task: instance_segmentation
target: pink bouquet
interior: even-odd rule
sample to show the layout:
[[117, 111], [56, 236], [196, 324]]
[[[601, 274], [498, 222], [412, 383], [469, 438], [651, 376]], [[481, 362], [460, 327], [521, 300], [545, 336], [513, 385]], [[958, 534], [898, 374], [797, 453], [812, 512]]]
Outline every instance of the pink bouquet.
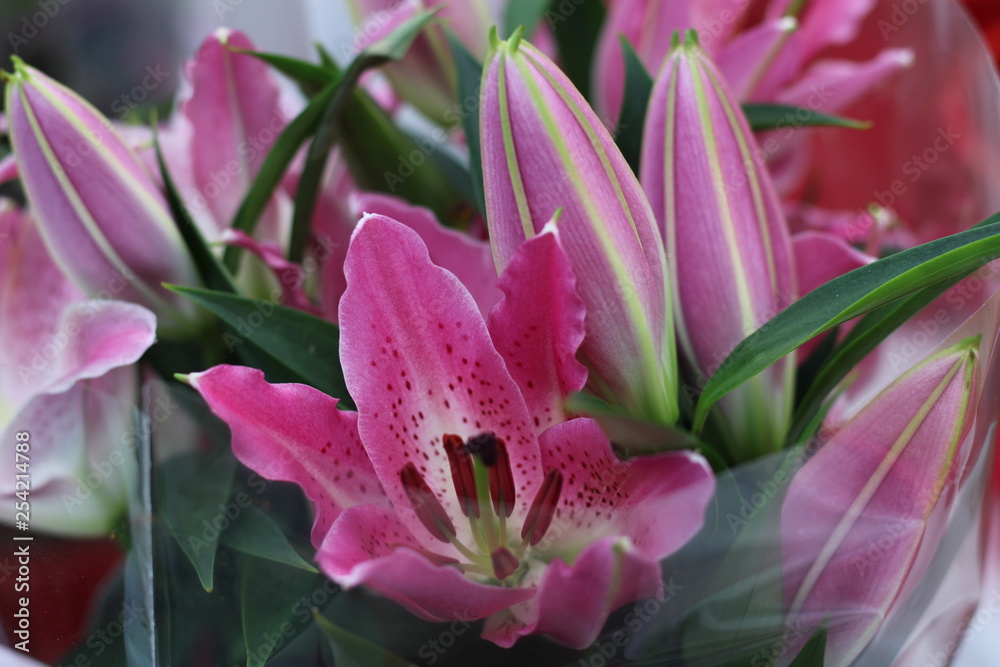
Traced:
[[[507, 3], [355, 0], [356, 38], [340, 62], [321, 46], [316, 63], [259, 51], [241, 31], [219, 30], [192, 56], [175, 108], [163, 122], [128, 128], [112, 122], [74, 92], [18, 58], [4, 78], [10, 154], [0, 170], [25, 196], [2, 204], [0, 395], [13, 468], [1, 483], [15, 545], [40, 533], [70, 536], [116, 535], [126, 558], [95, 604], [91, 627], [59, 664], [324, 665], [942, 665], [951, 663], [999, 571], [996, 445], [1000, 383], [1000, 86], [972, 24], [950, 0], [895, 3], [876, 0], [574, 0]], [[31, 596], [58, 596], [33, 579], [4, 625], [13, 651], [31, 654], [45, 640], [29, 619]]]

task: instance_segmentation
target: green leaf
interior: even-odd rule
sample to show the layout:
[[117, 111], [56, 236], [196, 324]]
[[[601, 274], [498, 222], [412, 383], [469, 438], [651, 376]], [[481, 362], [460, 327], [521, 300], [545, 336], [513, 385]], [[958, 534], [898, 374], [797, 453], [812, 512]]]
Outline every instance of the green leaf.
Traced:
[[434, 12], [423, 12], [407, 21], [385, 38], [370, 45], [349, 65], [324, 111], [312, 142], [306, 155], [304, 167], [296, 189], [295, 203], [288, 257], [291, 262], [301, 262], [312, 223], [312, 218], [326, 165], [331, 151], [338, 139], [338, 120], [343, 116], [361, 76], [366, 70], [403, 57], [414, 40], [433, 17]]
[[331, 72], [340, 73], [340, 68], [333, 57], [322, 44], [316, 42], [315, 47], [319, 55], [321, 64], [323, 67]]
[[824, 667], [825, 662], [826, 640], [828, 631], [826, 627], [820, 627], [812, 636], [789, 667]]
[[[336, 141], [335, 120], [343, 100], [335, 94], [325, 109], [315, 135], [306, 154], [302, 173], [297, 184], [288, 255], [290, 261], [298, 263], [302, 261], [312, 225], [313, 215], [330, 153]], [[338, 91], [345, 89], [343, 82]]]
[[558, 5], [553, 5], [553, 10], [550, 15], [549, 22], [556, 39], [560, 56], [560, 65], [567, 76], [585, 98], [591, 100], [590, 91], [592, 64], [595, 50], [605, 18], [604, 4], [602, 0], [574, 0], [571, 4], [561, 0]]
[[[339, 78], [330, 81], [278, 138], [265, 160], [254, 184], [236, 215], [233, 227], [251, 233], [274, 191], [299, 148], [310, 135], [317, 135], [310, 148], [305, 169], [299, 182], [292, 236], [292, 256], [301, 257], [327, 156], [337, 138], [335, 122], [343, 113], [352, 98], [361, 75], [367, 70], [401, 58], [421, 31], [434, 16], [434, 12], [422, 12], [405, 22], [384, 38], [370, 45], [357, 56]], [[233, 272], [237, 268], [239, 249], [231, 246], [225, 253], [226, 264]]]
[[937, 283], [956, 278], [1000, 257], [1000, 215], [995, 215], [976, 228], [903, 251], [836, 278], [806, 295], [770, 320], [738, 345], [707, 383], [696, 408], [693, 432], [699, 434], [712, 408], [718, 400], [813, 337], [833, 327]]
[[808, 426], [822, 409], [825, 400], [862, 360], [893, 332], [953, 286], [969, 274], [963, 274], [953, 279], [932, 285], [909, 296], [878, 309], [863, 317], [839, 345], [833, 349], [808, 386], [794, 413], [788, 437], [788, 443], [798, 442], [809, 430]]
[[339, 77], [339, 70], [325, 66], [321, 66], [285, 55], [262, 52], [233, 48], [233, 51], [246, 54], [261, 60], [297, 83], [306, 94], [311, 97]]
[[620, 39], [625, 59], [625, 79], [624, 98], [615, 134], [615, 141], [634, 173], [638, 174], [640, 161], [646, 113], [654, 82], [632, 46], [625, 37], [621, 35]]
[[231, 275], [208, 245], [186, 208], [177, 190], [162, 153], [159, 137], [154, 125], [154, 145], [158, 163], [164, 185], [167, 202], [174, 220], [204, 284], [214, 290], [236, 293], [237, 289]]
[[242, 623], [247, 659], [247, 667], [263, 667], [269, 659], [288, 646], [293, 638], [312, 626], [311, 606], [313, 600], [329, 600], [336, 592], [333, 584], [322, 575], [312, 574], [299, 569], [277, 566], [268, 561], [250, 557], [245, 563], [242, 575], [241, 593]]
[[160, 513], [181, 549], [191, 562], [205, 591], [212, 591], [214, 584], [214, 565], [220, 537], [221, 514], [220, 505], [224, 506], [229, 496], [235, 469], [235, 459], [230, 455], [219, 456], [213, 461], [207, 461], [204, 455], [195, 453], [179, 455], [159, 465]]
[[[279, 136], [265, 158], [254, 182], [234, 218], [232, 227], [252, 235], [254, 228], [271, 197], [302, 144], [315, 132], [330, 102], [337, 90], [340, 80], [328, 83], [296, 118], [289, 124]], [[227, 269], [234, 272], [238, 267], [240, 248], [230, 246], [225, 250], [224, 259]]]
[[242, 553], [294, 567], [314, 573], [318, 572], [315, 567], [301, 557], [288, 541], [285, 535], [274, 521], [263, 511], [252, 505], [242, 509], [239, 517], [222, 535], [223, 544]]
[[239, 334], [239, 338], [229, 341], [230, 348], [248, 343], [279, 366], [281, 371], [290, 374], [301, 382], [339, 399], [343, 407], [353, 407], [345, 386], [342, 369], [339, 363], [339, 331], [336, 326], [310, 314], [269, 302], [207, 290], [169, 286], [172, 290], [189, 297], [212, 311]]
[[779, 129], [784, 128], [795, 129], [803, 127], [815, 127], [819, 126], [840, 127], [855, 129], [868, 129], [872, 126], [870, 122], [849, 119], [823, 114], [807, 108], [774, 104], [743, 104], [742, 108], [752, 130], [758, 131]]
[[468, 223], [469, 209], [473, 204], [464, 199], [460, 191], [442, 172], [430, 158], [444, 146], [446, 139], [444, 130], [418, 142], [399, 128], [385, 111], [364, 92], [358, 89], [340, 123], [339, 133], [341, 154], [347, 163], [359, 189], [387, 193], [403, 199], [414, 205], [423, 206], [433, 211], [441, 222], [450, 226], [462, 226]]
[[526, 35], [531, 35], [542, 16], [554, 0], [508, 0], [504, 14], [503, 26], [505, 35], [509, 37], [518, 27], [524, 26]]
[[481, 213], [486, 214], [481, 154], [480, 129], [480, 92], [483, 67], [455, 36], [449, 29], [447, 35], [456, 65], [458, 77], [458, 112], [461, 118], [469, 155], [469, 169], [475, 201]]
[[329, 638], [337, 667], [370, 667], [375, 664], [381, 667], [409, 667], [410, 662], [396, 655], [365, 638], [355, 634], [334, 624], [316, 611], [314, 615], [317, 624]]

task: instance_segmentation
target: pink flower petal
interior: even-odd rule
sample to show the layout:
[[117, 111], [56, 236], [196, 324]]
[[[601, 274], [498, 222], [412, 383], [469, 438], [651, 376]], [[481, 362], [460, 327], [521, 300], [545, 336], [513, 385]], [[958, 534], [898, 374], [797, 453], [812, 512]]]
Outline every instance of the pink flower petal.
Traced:
[[[541, 480], [538, 449], [531, 420], [520, 393], [492, 342], [473, 298], [454, 275], [432, 263], [418, 235], [408, 227], [383, 216], [365, 216], [354, 235], [346, 263], [348, 287], [340, 306], [341, 356], [348, 388], [358, 407], [361, 438], [393, 505], [406, 525], [418, 525], [418, 520], [400, 482], [400, 472], [407, 462], [414, 463], [457, 526], [463, 542], [471, 537], [467, 523], [460, 518], [449, 462], [441, 438], [448, 433], [465, 439], [489, 431], [505, 441], [519, 498], [514, 517], [523, 516]], [[429, 534], [418, 529], [418, 538], [437, 544]]]
[[659, 563], [632, 550], [626, 540], [605, 538], [587, 546], [571, 565], [556, 559], [545, 569], [535, 600], [519, 607], [520, 616], [509, 613], [487, 622], [483, 637], [503, 647], [510, 647], [521, 637], [530, 634], [544, 634], [569, 648], [584, 649], [594, 642], [611, 612], [628, 602], [661, 595], [661, 573]]
[[563, 473], [563, 485], [553, 524], [537, 548], [570, 553], [597, 537], [622, 536], [630, 538], [637, 551], [654, 560], [664, 558], [685, 544], [702, 527], [704, 511], [714, 492], [715, 481], [710, 467], [701, 456], [691, 453], [666, 453], [623, 461], [615, 455], [607, 438], [593, 419], [579, 418], [552, 427], [540, 437], [544, 469], [557, 468]]
[[246, 465], [268, 479], [294, 482], [300, 485], [315, 507], [315, 521], [312, 532], [313, 546], [319, 546], [335, 519], [345, 508], [364, 503], [385, 503], [385, 496], [358, 437], [356, 413], [337, 409], [337, 400], [305, 385], [291, 384], [268, 384], [261, 370], [223, 365], [189, 376], [190, 384], [200, 392], [214, 413], [229, 425], [232, 432], [232, 445], [235, 455]]
[[430, 210], [410, 204], [393, 196], [376, 193], [363, 192], [355, 195], [350, 203], [358, 218], [365, 214], [380, 214], [397, 221], [415, 230], [426, 246], [432, 262], [454, 274], [472, 295], [484, 317], [502, 296], [497, 286], [497, 273], [489, 243], [441, 225]]
[[[125, 512], [131, 481], [134, 476], [134, 454], [138, 425], [135, 403], [137, 392], [137, 377], [135, 368], [116, 368], [98, 378], [79, 382], [61, 393], [38, 395], [22, 407], [3, 429], [2, 437], [8, 442], [15, 442], [15, 432], [26, 431], [30, 433], [31, 493], [31, 525], [33, 530], [74, 537], [107, 535]], [[13, 504], [16, 498], [15, 478], [12, 474], [8, 479], [0, 479], [0, 499]]]
[[[801, 34], [804, 47], [803, 58], [808, 59], [830, 46], [849, 42], [857, 35], [862, 23], [876, 4], [878, 0], [811, 0], [801, 13]], [[785, 14], [794, 0], [779, 0], [770, 4], [767, 15], [772, 18], [777, 18]]]
[[519, 249], [503, 274], [499, 285], [506, 295], [490, 314], [488, 324], [493, 341], [518, 385], [539, 433], [555, 423], [566, 420], [564, 402], [569, 395], [582, 390], [587, 380], [587, 369], [575, 357], [584, 336], [585, 306], [576, 291], [576, 279], [571, 266], [562, 249], [555, 225], [548, 225], [543, 233], [524, 243]]
[[718, 68], [724, 75], [735, 96], [740, 99], [749, 99], [763, 80], [772, 81], [775, 77], [776, 65], [780, 66], [783, 61], [775, 58], [798, 25], [793, 19], [785, 18], [764, 23], [744, 32], [738, 36], [722, 50], [716, 60]]
[[5, 204], [0, 207], [0, 232], [7, 237], [0, 252], [0, 369], [0, 388], [22, 406], [34, 395], [64, 391], [80, 380], [99, 377], [113, 368], [134, 363], [155, 341], [156, 317], [142, 306], [121, 302], [83, 299], [83, 295], [62, 274], [47, 252], [38, 229], [30, 217]]
[[204, 42], [192, 61], [187, 64], [186, 73], [191, 85], [190, 96], [181, 103], [181, 113], [189, 120], [191, 129], [191, 164], [194, 180], [221, 229], [228, 225], [270, 148], [287, 123], [277, 83], [269, 67], [259, 59], [234, 51], [238, 49], [255, 50], [253, 43], [242, 32], [220, 29]]
[[892, 75], [912, 65], [914, 59], [912, 51], [905, 49], [885, 49], [871, 60], [864, 62], [837, 60], [822, 60], [813, 65], [793, 84], [778, 94], [778, 103], [794, 106], [804, 106], [812, 110], [833, 113], [850, 106], [853, 102], [880, 84]]
[[313, 306], [303, 289], [304, 275], [302, 266], [287, 260], [278, 246], [274, 243], [258, 241], [240, 230], [228, 229], [222, 233], [221, 242], [226, 244], [243, 248], [248, 250], [258, 257], [273, 273], [280, 285], [283, 304], [287, 306], [315, 314], [319, 314], [319, 310]]
[[876, 258], [857, 250], [843, 240], [831, 234], [819, 232], [803, 232], [792, 237], [800, 293], [804, 295], [837, 277], [873, 262]]
[[494, 586], [474, 582], [454, 566], [434, 564], [424, 555], [416, 552], [422, 547], [409, 530], [406, 523], [387, 508], [371, 505], [360, 505], [344, 511], [333, 526], [318, 552], [317, 560], [324, 572], [346, 589], [361, 585], [402, 605], [421, 618], [432, 621], [467, 620], [482, 618], [532, 598], [535, 594], [534, 589]]

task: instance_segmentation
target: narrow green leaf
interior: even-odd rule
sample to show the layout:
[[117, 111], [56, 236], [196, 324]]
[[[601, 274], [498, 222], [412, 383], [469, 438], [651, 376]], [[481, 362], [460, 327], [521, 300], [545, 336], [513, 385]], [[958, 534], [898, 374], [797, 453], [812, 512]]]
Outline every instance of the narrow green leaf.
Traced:
[[301, 262], [312, 223], [312, 218], [326, 165], [331, 151], [338, 139], [339, 121], [353, 96], [361, 76], [366, 70], [403, 57], [415, 39], [434, 16], [434, 11], [422, 13], [408, 20], [386, 37], [370, 45], [349, 65], [324, 111], [305, 159], [305, 164], [297, 186], [288, 257], [291, 262]]
[[317, 50], [320, 60], [322, 66], [329, 71], [335, 73], [340, 73], [340, 68], [333, 57], [321, 43], [317, 43], [314, 45]]
[[[236, 214], [232, 224], [233, 228], [251, 234], [271, 197], [302, 144], [315, 132], [330, 102], [337, 90], [340, 80], [329, 82], [306, 107], [285, 129], [279, 136], [265, 158], [254, 182]], [[241, 250], [231, 245], [224, 253], [225, 264], [230, 271], [236, 271]]]
[[475, 201], [481, 213], [485, 215], [485, 203], [480, 140], [480, 92], [483, 67], [455, 36], [449, 29], [447, 34], [457, 68], [458, 78], [458, 103], [457, 112], [461, 119], [469, 155], [469, 170]]
[[257, 507], [251, 505], [242, 509], [239, 517], [222, 535], [223, 544], [245, 554], [287, 565], [313, 573], [317, 572], [314, 566], [302, 558], [291, 545], [283, 532], [269, 516]]
[[387, 193], [432, 210], [445, 225], [460, 227], [468, 223], [473, 203], [466, 200], [459, 189], [444, 175], [432, 158], [434, 153], [441, 151], [446, 139], [444, 132], [418, 141], [401, 130], [384, 110], [377, 105], [364, 91], [357, 90], [342, 119], [339, 130], [341, 154], [347, 163], [359, 189]]
[[738, 345], [707, 383], [696, 408], [693, 432], [699, 434], [712, 408], [718, 400], [813, 337], [835, 326], [935, 284], [967, 274], [1000, 256], [1000, 213], [976, 228], [919, 246], [880, 260], [835, 279], [811, 292], [764, 324], [761, 328]]
[[206, 461], [204, 456], [195, 453], [177, 456], [159, 465], [159, 475], [160, 513], [181, 549], [192, 563], [205, 590], [210, 592], [214, 586], [214, 564], [221, 533], [221, 520], [226, 518], [219, 509], [228, 499], [236, 466], [232, 456], [219, 456], [213, 461]]
[[889, 304], [870, 313], [860, 320], [844, 340], [831, 351], [829, 356], [816, 374], [796, 407], [787, 442], [794, 443], [800, 440], [815, 416], [820, 411], [826, 399], [860, 362], [894, 331], [969, 274], [964, 274], [955, 278], [928, 287], [898, 301]]
[[820, 627], [812, 636], [791, 664], [790, 667], [824, 667], [825, 662], [826, 640], [828, 631], [826, 627]]
[[159, 137], [154, 124], [154, 146], [169, 208], [183, 240], [193, 260], [203, 284], [215, 290], [235, 293], [237, 289], [231, 275], [208, 245], [186, 208], [177, 190], [162, 153]]
[[646, 113], [654, 82], [632, 46], [624, 36], [619, 36], [624, 54], [625, 62], [625, 79], [624, 98], [615, 133], [615, 141], [634, 172], [638, 175]]
[[555, 36], [559, 51], [561, 67], [575, 86], [586, 99], [591, 100], [590, 89], [592, 65], [597, 43], [605, 18], [605, 9], [603, 0], [575, 0], [571, 3], [561, 2], [553, 5], [548, 22]]
[[531, 35], [547, 9], [552, 4], [553, 0], [508, 0], [505, 10], [503, 22], [504, 34], [509, 37], [518, 27], [524, 26], [526, 35]]
[[317, 624], [329, 638], [334, 655], [335, 663], [338, 667], [368, 667], [375, 665], [382, 667], [409, 667], [410, 662], [392, 653], [386, 649], [364, 638], [334, 624], [316, 611], [314, 617]]
[[744, 104], [742, 107], [752, 130], [759, 131], [785, 128], [794, 129], [805, 127], [815, 127], [819, 126], [840, 127], [855, 129], [868, 129], [872, 126], [870, 122], [844, 118], [823, 114], [807, 108], [774, 104]]
[[324, 111], [323, 117], [307, 152], [303, 169], [296, 188], [295, 202], [289, 246], [288, 260], [298, 263], [302, 261], [312, 224], [313, 215], [329, 156], [336, 139], [334, 123], [338, 108], [338, 96], [334, 95]]
[[[351, 99], [358, 81], [365, 71], [402, 57], [417, 36], [434, 16], [434, 12], [422, 12], [405, 22], [386, 37], [370, 45], [357, 56], [339, 78], [331, 79], [280, 136], [266, 158], [255, 182], [234, 219], [233, 227], [251, 233], [274, 191], [299, 148], [310, 135], [316, 134], [307, 159], [307, 169], [300, 180], [299, 189], [305, 191], [296, 197], [296, 219], [293, 224], [293, 254], [300, 257], [326, 160], [327, 155], [336, 141], [334, 122], [341, 115]], [[240, 249], [231, 247], [226, 250], [225, 261], [231, 271], [236, 271]], [[305, 71], [301, 64], [296, 66], [296, 71]], [[309, 76], [319, 77], [314, 69]]]
[[233, 48], [233, 51], [246, 54], [261, 60], [274, 68], [297, 83], [310, 98], [338, 77], [339, 73], [336, 69], [325, 66], [321, 66], [285, 55]]
[[231, 347], [248, 344], [282, 366], [285, 371], [294, 375], [301, 382], [339, 399], [343, 407], [354, 407], [347, 392], [339, 359], [339, 331], [336, 326], [310, 314], [273, 303], [207, 290], [168, 286], [172, 290], [188, 297], [208, 308], [234, 329], [240, 336], [226, 343]]
[[247, 658], [247, 667], [263, 667], [271, 658], [289, 645], [292, 639], [313, 625], [309, 602], [322, 594], [323, 599], [329, 599], [331, 594], [325, 590], [334, 586], [322, 575], [312, 574], [299, 569], [285, 567], [257, 558], [247, 558], [242, 572], [241, 603], [244, 642]]

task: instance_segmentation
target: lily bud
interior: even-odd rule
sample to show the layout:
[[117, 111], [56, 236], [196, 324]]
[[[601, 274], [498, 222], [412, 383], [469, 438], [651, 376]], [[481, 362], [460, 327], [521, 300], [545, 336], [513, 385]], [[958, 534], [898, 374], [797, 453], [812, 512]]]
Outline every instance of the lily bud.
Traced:
[[586, 307], [585, 337], [579, 356], [591, 370], [589, 390], [640, 415], [671, 423], [677, 419], [676, 363], [664, 250], [656, 221], [635, 176], [605, 128], [578, 91], [556, 65], [517, 33], [507, 41], [496, 42], [485, 68], [481, 96], [481, 137], [486, 206], [491, 242], [498, 271], [503, 271], [520, 245], [540, 232], [555, 215], [564, 249], [577, 277], [577, 290]]
[[138, 157], [127, 148], [108, 120], [76, 94], [34, 69], [15, 59], [15, 73], [7, 76], [7, 109], [10, 125], [10, 136], [24, 189], [36, 215], [46, 246], [65, 274], [89, 296], [120, 299], [141, 304], [156, 312], [161, 337], [180, 336], [193, 330], [197, 325], [194, 308], [162, 287], [163, 282], [193, 285], [198, 283], [196, 271], [169, 213], [165, 198]]
[[480, 59], [485, 56], [488, 48], [487, 38], [492, 22], [489, 8], [483, 0], [350, 0], [350, 5], [357, 27], [363, 36], [361, 48], [387, 35], [406, 21], [423, 11], [437, 9], [437, 23], [427, 26], [410, 48], [405, 58], [383, 69], [397, 93], [434, 121], [447, 125], [456, 124], [460, 120], [454, 109], [457, 95], [457, 69], [444, 29], [449, 28], [472, 55]]
[[848, 665], [859, 655], [897, 605], [906, 604], [905, 593], [924, 577], [933, 555], [942, 536], [932, 516], [950, 516], [951, 509], [941, 504], [953, 501], [956, 494], [946, 492], [966, 457], [965, 444], [976, 414], [981, 373], [979, 352], [982, 336], [972, 337], [926, 360], [893, 383], [829, 440], [795, 475], [783, 504], [781, 522], [784, 584], [789, 626], [806, 628], [827, 627], [826, 664]]
[[[663, 232], [676, 309], [677, 331], [683, 362], [699, 387], [709, 378], [739, 342], [792, 302], [796, 293], [791, 243], [784, 216], [752, 135], [739, 105], [692, 33], [685, 45], [678, 41], [655, 82], [646, 123], [640, 178]], [[793, 395], [793, 362], [786, 358], [721, 401], [720, 434], [741, 457], [757, 455], [780, 448], [786, 433]]]

